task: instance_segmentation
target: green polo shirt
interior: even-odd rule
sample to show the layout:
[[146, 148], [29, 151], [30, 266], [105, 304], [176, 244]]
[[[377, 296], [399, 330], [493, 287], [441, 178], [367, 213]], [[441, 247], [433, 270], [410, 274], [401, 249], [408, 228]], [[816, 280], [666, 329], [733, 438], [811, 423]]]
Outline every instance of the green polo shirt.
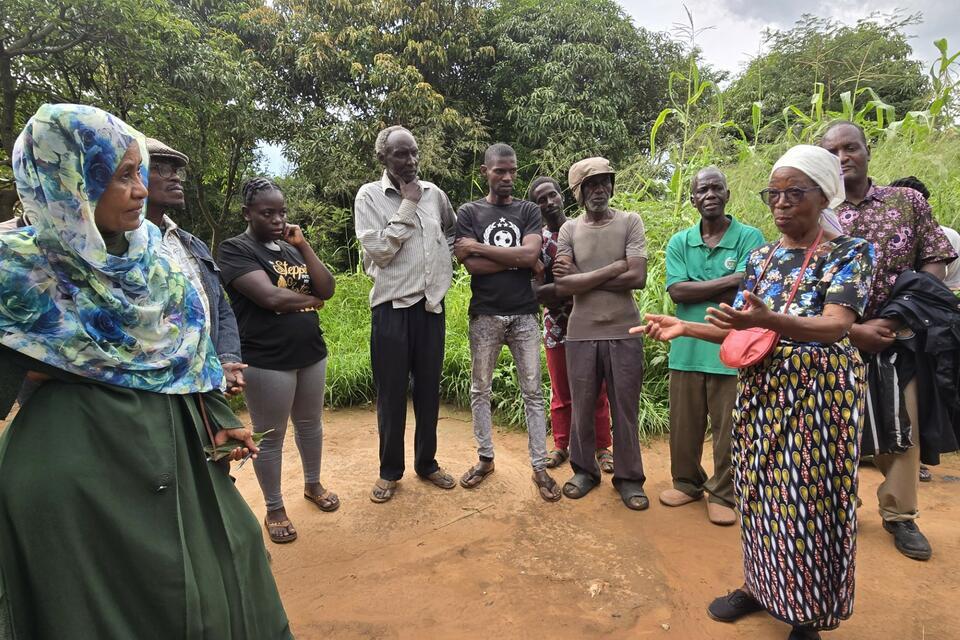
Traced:
[[[691, 281], [706, 281], [745, 271], [748, 253], [765, 243], [762, 233], [754, 227], [742, 224], [728, 215], [731, 223], [719, 243], [712, 249], [706, 246], [702, 239], [699, 223], [672, 236], [666, 249], [666, 284], [667, 288], [677, 283]], [[724, 366], [719, 359], [719, 344], [682, 336], [672, 341], [669, 354], [669, 368], [677, 370], [730, 375], [736, 374], [736, 370]], [[676, 304], [676, 317], [687, 321], [704, 322], [707, 307], [718, 305], [714, 301], [692, 304]]]

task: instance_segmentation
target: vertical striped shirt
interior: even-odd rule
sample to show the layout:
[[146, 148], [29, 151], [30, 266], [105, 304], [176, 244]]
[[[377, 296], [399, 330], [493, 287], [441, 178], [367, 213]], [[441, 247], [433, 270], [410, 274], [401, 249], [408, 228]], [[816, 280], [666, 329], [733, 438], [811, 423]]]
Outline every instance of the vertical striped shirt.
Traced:
[[422, 196], [418, 204], [403, 198], [384, 170], [381, 180], [363, 185], [358, 191], [355, 202], [355, 229], [362, 248], [365, 272], [374, 280], [370, 295], [370, 307], [391, 301], [393, 308], [407, 308], [426, 298], [426, 310], [435, 313], [443, 312], [442, 301], [452, 281], [452, 249], [456, 227], [456, 216], [446, 194], [434, 184], [421, 180]]

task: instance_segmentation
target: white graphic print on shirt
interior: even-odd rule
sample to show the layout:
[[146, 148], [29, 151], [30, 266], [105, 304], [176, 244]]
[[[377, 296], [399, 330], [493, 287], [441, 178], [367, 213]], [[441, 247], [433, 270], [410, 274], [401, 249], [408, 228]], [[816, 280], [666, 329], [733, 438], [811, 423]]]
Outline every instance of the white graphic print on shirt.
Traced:
[[490, 245], [508, 248], [520, 246], [520, 231], [517, 225], [501, 216], [497, 221], [491, 224], [484, 230], [483, 237], [484, 243]]

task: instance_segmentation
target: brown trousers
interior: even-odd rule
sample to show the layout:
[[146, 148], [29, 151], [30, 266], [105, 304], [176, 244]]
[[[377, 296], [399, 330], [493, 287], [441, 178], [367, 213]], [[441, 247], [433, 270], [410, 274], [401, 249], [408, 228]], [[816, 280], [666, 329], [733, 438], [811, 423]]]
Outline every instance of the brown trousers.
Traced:
[[566, 341], [567, 370], [572, 399], [572, 427], [570, 439], [570, 461], [574, 471], [586, 473], [600, 479], [601, 472], [595, 456], [596, 449], [595, 404], [602, 384], [605, 380], [612, 420], [614, 469], [613, 484], [618, 487], [622, 481], [635, 481], [642, 484], [645, 480], [639, 442], [638, 423], [639, 400], [643, 379], [643, 340], [639, 338], [574, 341]]
[[[732, 415], [737, 392], [737, 376], [675, 370], [670, 370], [670, 437], [671, 471], [674, 488], [692, 497], [699, 498], [706, 491], [711, 502], [734, 508], [734, 498], [731, 450], [733, 424]], [[712, 436], [714, 473], [709, 479], [701, 464], [705, 433], [709, 419]]]
[[918, 498], [920, 455], [918, 427], [919, 421], [916, 378], [904, 387], [904, 398], [907, 412], [911, 425], [911, 441], [915, 445], [904, 452], [896, 454], [884, 454], [875, 456], [874, 465], [884, 474], [884, 479], [877, 491], [880, 513], [883, 520], [888, 522], [912, 520], [918, 518]]

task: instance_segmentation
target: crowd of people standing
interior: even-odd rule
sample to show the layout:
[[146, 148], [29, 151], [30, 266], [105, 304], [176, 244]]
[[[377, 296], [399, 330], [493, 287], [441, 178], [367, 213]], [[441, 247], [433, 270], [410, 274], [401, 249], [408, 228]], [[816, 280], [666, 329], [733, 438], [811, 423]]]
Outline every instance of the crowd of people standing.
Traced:
[[[861, 441], [885, 479], [878, 491], [879, 513], [898, 550], [911, 559], [928, 560], [933, 551], [918, 527], [920, 463], [937, 464], [941, 452], [956, 450], [960, 307], [948, 284], [957, 274], [957, 248], [933, 217], [922, 182], [883, 187], [868, 177], [869, 147], [862, 129], [849, 121], [830, 125], [817, 146], [798, 144], [777, 160], [761, 193], [781, 236], [771, 241], [727, 212], [730, 193], [723, 171], [705, 166], [691, 179], [690, 201], [701, 220], [671, 237], [666, 250], [666, 288], [676, 307], [676, 316], [640, 314], [633, 292], [646, 287], [648, 249], [642, 216], [610, 207], [617, 174], [606, 158], [588, 157], [569, 167], [566, 186], [582, 213], [568, 219], [561, 181], [549, 175], [531, 180], [525, 199], [516, 196], [517, 154], [504, 143], [490, 144], [479, 169], [488, 193], [455, 209], [442, 188], [419, 178], [419, 148], [412, 132], [398, 125], [380, 131], [373, 151], [384, 171], [356, 193], [355, 228], [372, 285], [370, 351], [379, 436], [379, 472], [368, 497], [377, 504], [395, 499], [403, 479], [407, 398], [415, 413], [414, 473], [443, 491], [459, 484], [436, 460], [447, 295], [456, 259], [470, 275], [471, 410], [478, 458], [458, 479], [462, 488], [477, 491], [495, 469], [491, 397], [493, 374], [504, 345], [514, 360], [525, 412], [532, 480], [542, 500], [580, 499], [601, 484], [605, 472], [628, 510], [649, 508], [638, 429], [645, 338], [669, 341], [671, 487], [657, 497], [664, 506], [678, 508], [704, 502], [709, 523], [741, 526], [744, 583], [708, 605], [708, 615], [724, 623], [761, 610], [790, 625], [790, 639], [817, 638], [853, 613]], [[336, 281], [287, 212], [283, 191], [268, 178], [251, 178], [241, 190], [245, 232], [221, 243], [215, 259], [204, 243], [177, 225], [190, 158], [92, 106], [44, 105], [16, 142], [13, 166], [27, 224], [0, 236], [4, 267], [0, 280], [0, 402], [5, 415], [17, 398], [21, 407], [0, 441], [0, 517], [10, 534], [0, 538], [0, 637], [142, 637], [142, 620], [156, 620], [156, 637], [291, 638], [257, 522], [231, 482], [229, 461], [251, 460], [265, 501], [264, 529], [273, 543], [291, 543], [299, 536], [285, 510], [280, 478], [284, 440], [291, 419], [303, 469], [304, 498], [326, 513], [340, 508], [340, 498], [320, 483], [327, 350], [317, 312], [335, 293]], [[547, 451], [548, 408], [541, 390], [541, 343], [547, 353], [553, 450]], [[254, 429], [240, 425], [224, 397], [244, 393]], [[53, 432], [57, 414], [77, 415], [69, 439]], [[711, 431], [712, 474], [701, 465], [706, 431]], [[548, 473], [569, 461], [571, 476], [561, 485]], [[735, 351], [762, 341], [766, 345], [752, 361]], [[157, 614], [148, 604], [177, 601]]]

